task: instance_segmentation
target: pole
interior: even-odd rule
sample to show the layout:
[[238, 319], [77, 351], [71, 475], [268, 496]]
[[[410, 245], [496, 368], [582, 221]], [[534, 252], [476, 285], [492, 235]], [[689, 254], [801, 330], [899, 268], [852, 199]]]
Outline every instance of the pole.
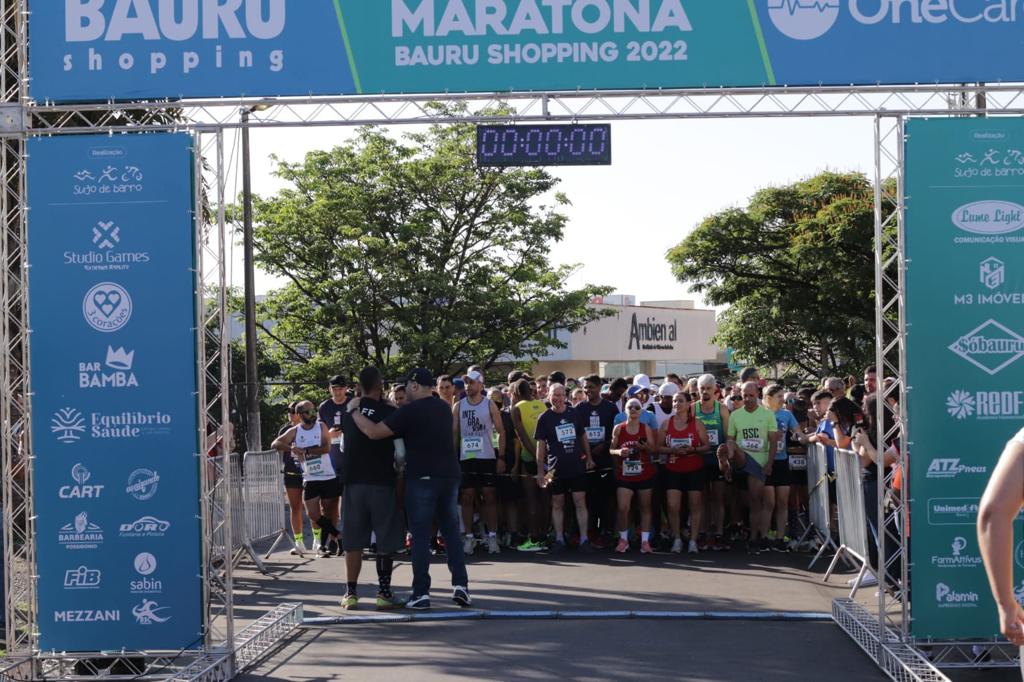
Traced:
[[246, 446], [248, 451], [254, 452], [262, 450], [258, 371], [257, 358], [256, 307], [254, 284], [254, 254], [249, 129], [248, 124], [251, 109], [244, 107], [241, 111], [242, 135], [243, 206], [244, 290], [246, 395]]

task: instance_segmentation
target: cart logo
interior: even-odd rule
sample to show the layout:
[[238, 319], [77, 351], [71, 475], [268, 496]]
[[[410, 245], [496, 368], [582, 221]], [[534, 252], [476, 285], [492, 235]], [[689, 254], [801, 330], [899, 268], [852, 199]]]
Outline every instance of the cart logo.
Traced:
[[1024, 355], [1024, 338], [992, 318], [963, 335], [948, 347], [951, 351], [990, 375], [994, 376]]
[[997, 258], [992, 257], [987, 259], [980, 264], [980, 280], [983, 285], [991, 290], [995, 290], [1004, 284], [1005, 280], [1005, 264]]
[[79, 441], [86, 430], [85, 421], [81, 412], [72, 408], [65, 408], [58, 411], [51, 420], [51, 431], [56, 434], [59, 441], [66, 444], [70, 444]]
[[132, 612], [136, 619], [138, 624], [142, 625], [161, 624], [170, 620], [171, 616], [163, 617], [158, 615], [160, 612], [167, 611], [170, 607], [159, 607], [158, 603], [154, 601], [146, 599], [139, 605], [133, 608]]
[[840, 11], [840, 0], [768, 0], [768, 14], [775, 27], [787, 37], [797, 40], [811, 40], [821, 37], [831, 29], [838, 19]]

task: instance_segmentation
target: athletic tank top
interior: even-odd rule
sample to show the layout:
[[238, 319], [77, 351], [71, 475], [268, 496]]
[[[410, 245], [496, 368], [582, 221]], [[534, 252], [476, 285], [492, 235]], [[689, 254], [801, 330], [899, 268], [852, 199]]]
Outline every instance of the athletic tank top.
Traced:
[[473, 406], [467, 397], [458, 403], [460, 426], [460, 459], [464, 461], [474, 459], [495, 460], [495, 452], [492, 440], [492, 435], [495, 431], [490, 410], [492, 402], [485, 397], [481, 397], [479, 404]]
[[[308, 481], [319, 481], [330, 480], [337, 477], [329, 453], [318, 456], [309, 457], [301, 463], [304, 479]], [[294, 444], [300, 449], [317, 448], [321, 446], [321, 426], [318, 422], [312, 429], [307, 429], [300, 424], [297, 428]]]
[[[671, 447], [701, 447], [695, 419], [689, 419], [684, 429], [676, 429], [674, 419], [669, 422], [666, 436], [667, 444]], [[704, 460], [702, 454], [690, 454], [681, 456], [673, 455], [668, 455], [667, 470], [677, 473], [687, 473], [699, 470], [704, 467]]]
[[[657, 471], [656, 467], [652, 462], [648, 452], [644, 451], [628, 457], [620, 457], [616, 467], [616, 476], [618, 480], [625, 482], [641, 482], [649, 480], [655, 476]], [[641, 422], [638, 433], [632, 435], [628, 431], [628, 426], [624, 425], [620, 430], [619, 439], [619, 448], [625, 448], [635, 447], [638, 442], [643, 441], [650, 442], [648, 438], [648, 428]]]
[[[532, 400], [530, 401], [522, 401], [516, 404], [514, 409], [518, 410], [524, 431], [531, 439], [535, 437], [537, 423], [540, 417], [547, 409], [546, 405], [540, 400]], [[534, 462], [536, 459], [536, 452], [527, 448], [524, 444], [519, 443], [521, 460], [527, 462]]]
[[710, 414], [705, 414], [702, 409], [701, 403], [697, 402], [694, 410], [695, 416], [704, 424], [712, 451], [725, 442], [725, 436], [723, 429], [721, 409], [721, 405], [716, 401], [714, 404], [714, 411]]
[[660, 405], [656, 403], [653, 407], [653, 412], [655, 416], [659, 430], [665, 422], [672, 418], [674, 412], [664, 413]]

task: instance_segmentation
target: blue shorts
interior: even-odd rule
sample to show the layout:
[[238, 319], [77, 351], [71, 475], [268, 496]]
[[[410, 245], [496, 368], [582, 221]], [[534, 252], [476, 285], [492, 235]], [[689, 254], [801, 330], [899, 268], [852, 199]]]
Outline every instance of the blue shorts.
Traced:
[[750, 454], [745, 454], [745, 463], [743, 469], [744, 472], [762, 482], [765, 482], [766, 477], [762, 467]]

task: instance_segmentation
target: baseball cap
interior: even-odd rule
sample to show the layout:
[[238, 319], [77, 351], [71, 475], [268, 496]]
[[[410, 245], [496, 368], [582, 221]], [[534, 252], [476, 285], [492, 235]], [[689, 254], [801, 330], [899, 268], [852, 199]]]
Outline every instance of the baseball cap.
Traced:
[[637, 374], [633, 380], [633, 385], [640, 386], [646, 388], [650, 387], [651, 381], [648, 375], [644, 374]]
[[644, 386], [634, 385], [627, 390], [627, 397], [633, 397], [646, 388], [642, 387]]
[[329, 386], [338, 386], [345, 387], [347, 384], [345, 377], [341, 375], [335, 375], [330, 378], [328, 382]]
[[658, 396], [672, 396], [676, 395], [679, 391], [679, 387], [675, 384], [671, 382], [668, 382], [661, 386], [658, 392]]
[[414, 382], [422, 386], [433, 386], [434, 382], [434, 378], [432, 374], [428, 369], [422, 368], [415, 368], [406, 376], [406, 382]]
[[463, 390], [465, 387], [465, 382], [460, 378], [454, 378], [452, 381], [453, 386], [459, 390]]
[[464, 375], [464, 380], [466, 381], [481, 382], [485, 381], [483, 376], [480, 372], [473, 370]]

